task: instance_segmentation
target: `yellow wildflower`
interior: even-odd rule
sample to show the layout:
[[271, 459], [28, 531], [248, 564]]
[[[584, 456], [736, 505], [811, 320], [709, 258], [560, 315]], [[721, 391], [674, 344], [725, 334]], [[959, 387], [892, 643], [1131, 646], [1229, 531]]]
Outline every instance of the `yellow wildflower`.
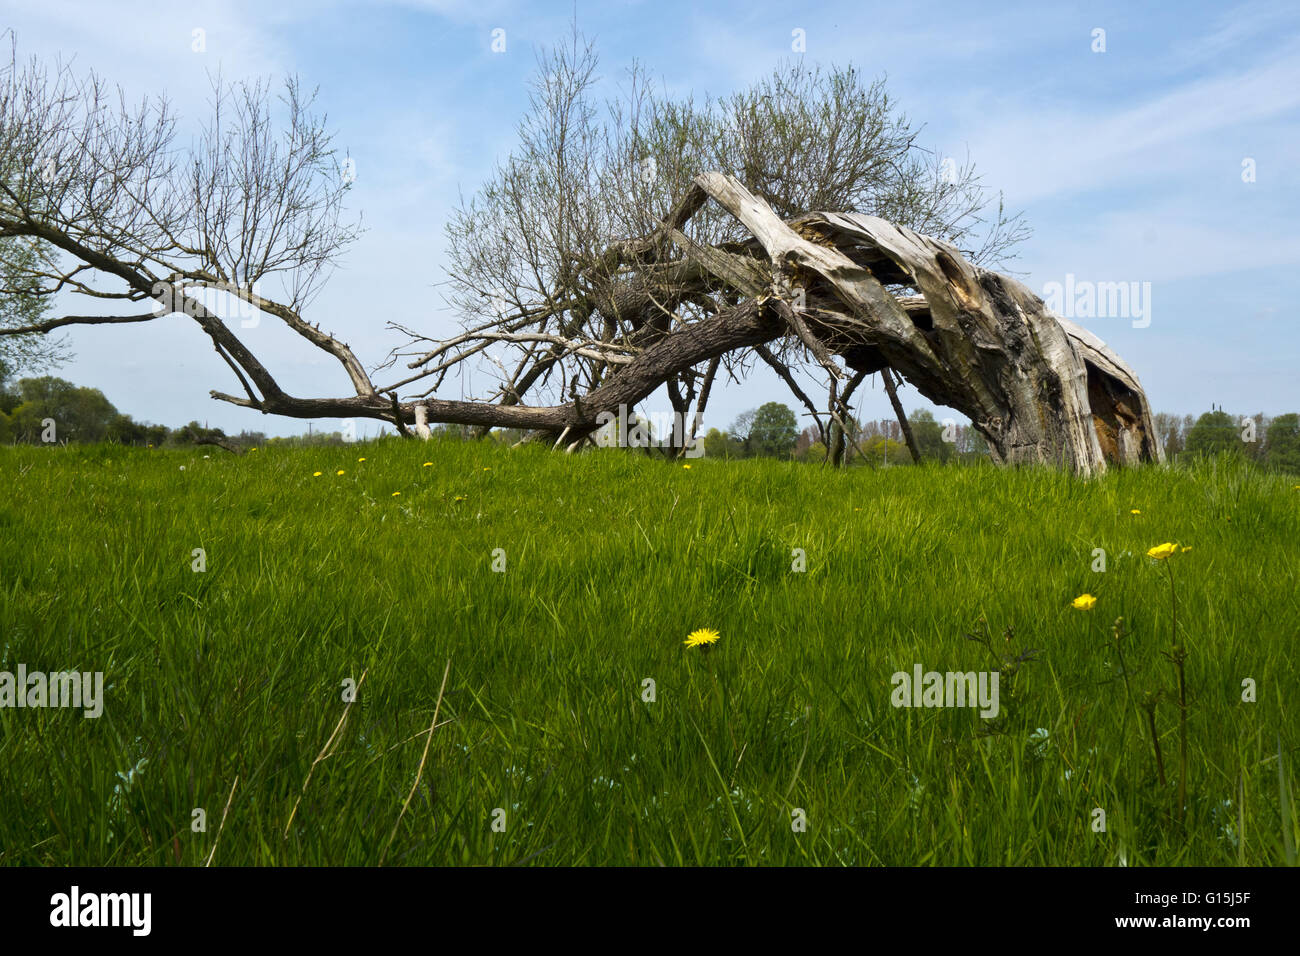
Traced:
[[719, 640], [720, 635], [717, 631], [705, 628], [706, 629], [699, 629], [689, 634], [684, 643], [687, 647], [693, 647], [705, 645], [709, 645]]

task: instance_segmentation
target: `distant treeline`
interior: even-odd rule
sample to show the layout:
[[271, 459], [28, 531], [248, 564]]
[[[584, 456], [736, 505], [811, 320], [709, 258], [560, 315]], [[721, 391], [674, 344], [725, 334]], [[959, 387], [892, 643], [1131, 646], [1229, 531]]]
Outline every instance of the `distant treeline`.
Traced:
[[210, 439], [250, 448], [266, 442], [266, 434], [259, 432], [243, 432], [236, 436], [227, 436], [223, 431], [192, 422], [175, 429], [162, 425], [140, 422], [118, 411], [99, 389], [77, 386], [58, 377], [23, 378], [14, 384], [0, 384], [0, 443], [88, 443], [105, 442], [138, 446], [191, 445]]
[[[98, 389], [80, 387], [60, 378], [47, 376], [0, 384], [0, 443], [101, 442], [154, 447], [214, 443], [236, 450], [262, 446], [339, 445], [354, 441], [356, 436], [337, 431], [270, 439], [264, 432], [244, 431], [234, 436], [194, 421], [177, 428], [141, 422], [119, 412]], [[1155, 429], [1170, 461], [1208, 455], [1238, 455], [1261, 466], [1300, 473], [1300, 415], [1235, 415], [1216, 408], [1199, 416], [1154, 415]], [[825, 461], [828, 452], [821, 431], [812, 425], [800, 429], [795, 412], [782, 403], [772, 402], [741, 414], [728, 429], [709, 428], [701, 439], [705, 457], [770, 457], [812, 462]], [[988, 458], [988, 445], [974, 428], [951, 419], [937, 420], [929, 410], [915, 410], [907, 416], [921, 459], [942, 462], [980, 461]], [[875, 466], [913, 463], [897, 419], [859, 421], [845, 417], [844, 461], [848, 464]], [[469, 437], [469, 428], [443, 424], [432, 431], [445, 438]], [[490, 437], [510, 445], [524, 438], [522, 431], [498, 428]]]

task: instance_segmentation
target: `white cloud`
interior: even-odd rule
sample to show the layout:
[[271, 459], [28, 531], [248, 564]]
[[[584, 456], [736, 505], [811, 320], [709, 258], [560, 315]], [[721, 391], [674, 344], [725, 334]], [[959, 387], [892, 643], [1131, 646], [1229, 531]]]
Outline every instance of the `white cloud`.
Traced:
[[1075, 109], [1063, 106], [1027, 108], [1005, 100], [998, 104], [1000, 119], [981, 114], [967, 132], [971, 150], [989, 182], [1005, 185], [1009, 199], [1018, 204], [1093, 189], [1108, 189], [1192, 169], [1204, 161], [1205, 151], [1186, 148], [1211, 136], [1221, 136], [1254, 122], [1276, 120], [1300, 108], [1300, 44], [1292, 44], [1271, 60], [1246, 70], [1196, 80], [1178, 89], [1115, 112]]

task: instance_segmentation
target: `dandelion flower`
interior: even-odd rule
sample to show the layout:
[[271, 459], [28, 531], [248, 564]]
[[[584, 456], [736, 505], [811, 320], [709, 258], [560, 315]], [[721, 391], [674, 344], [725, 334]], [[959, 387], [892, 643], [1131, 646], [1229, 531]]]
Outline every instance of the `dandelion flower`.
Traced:
[[313, 473], [313, 477], [317, 477], [322, 476], [323, 473], [321, 471], [317, 471]]
[[704, 629], [699, 629], [689, 634], [684, 643], [687, 647], [693, 647], [712, 644], [719, 640], [720, 635], [717, 631], [706, 628]]
[[1097, 601], [1096, 597], [1086, 593], [1077, 597], [1071, 602], [1071, 606], [1076, 609], [1085, 611], [1089, 611], [1093, 609]]
[[340, 469], [335, 473], [339, 476], [341, 476], [345, 474], [344, 470]]
[[359, 462], [365, 462], [367, 459], [365, 457], [361, 457], [356, 460]]
[[688, 464], [684, 464], [682, 467], [686, 470], [690, 470], [692, 465]]
[[430, 467], [434, 464], [431, 462], [427, 462], [423, 463], [422, 467]]
[[489, 471], [492, 469], [489, 467], [485, 467], [481, 470], [485, 471]]
[[250, 449], [250, 452], [255, 452], [259, 449], [256, 447], [254, 447]]
[[1158, 560], [1163, 560], [1178, 552], [1179, 548], [1177, 544], [1168, 542], [1156, 546], [1149, 549], [1147, 553], [1149, 557]]
[[1140, 515], [1141, 511], [1138, 509], [1132, 509], [1129, 514], [1136, 515]]
[[466, 496], [461, 495], [457, 495], [454, 499], [455, 502], [460, 502], [466, 500]]
[[401, 491], [397, 491], [392, 493], [392, 497], [396, 497], [401, 495]]

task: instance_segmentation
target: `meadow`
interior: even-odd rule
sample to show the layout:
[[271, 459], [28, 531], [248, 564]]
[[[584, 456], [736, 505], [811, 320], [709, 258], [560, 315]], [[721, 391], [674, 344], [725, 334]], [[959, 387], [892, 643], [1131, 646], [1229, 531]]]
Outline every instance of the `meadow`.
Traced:
[[[1117, 470], [1089, 481], [1051, 470], [958, 466], [833, 469], [771, 460], [667, 462], [616, 449], [574, 456], [476, 443], [387, 440], [334, 448], [262, 449], [237, 457], [215, 448], [151, 449], [100, 446], [0, 447], [0, 671], [103, 671], [103, 716], [62, 708], [0, 708], [0, 864], [23, 865], [1240, 865], [1295, 865], [1300, 505], [1298, 480], [1227, 462]], [[891, 674], [924, 670], [1000, 672], [1000, 710], [893, 707]], [[1165, 541], [1191, 548], [1161, 560], [1147, 554]], [[700, 628], [720, 635], [711, 645], [685, 646]], [[1182, 711], [1175, 660], [1185, 655]]]

